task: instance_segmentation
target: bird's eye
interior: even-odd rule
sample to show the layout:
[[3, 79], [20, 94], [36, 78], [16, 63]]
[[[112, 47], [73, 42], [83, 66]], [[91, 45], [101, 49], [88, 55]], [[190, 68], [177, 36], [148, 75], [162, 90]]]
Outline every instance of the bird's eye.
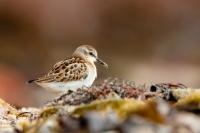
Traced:
[[93, 56], [95, 55], [91, 52], [88, 53]]

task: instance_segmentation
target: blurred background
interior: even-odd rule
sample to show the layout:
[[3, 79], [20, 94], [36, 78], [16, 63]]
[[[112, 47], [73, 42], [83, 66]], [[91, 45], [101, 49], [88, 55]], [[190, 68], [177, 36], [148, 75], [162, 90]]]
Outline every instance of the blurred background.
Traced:
[[49, 93], [35, 85], [30, 85], [25, 83], [30, 79], [40, 76], [48, 71], [56, 62], [66, 58], [72, 54], [76, 47], [82, 44], [89, 44], [94, 46], [98, 51], [100, 57], [109, 64], [110, 68], [106, 70], [98, 65], [98, 80], [110, 77], [117, 77], [134, 81], [138, 84], [149, 84], [163, 82], [182, 83], [190, 87], [200, 87], [200, 2], [196, 0], [168, 0], [170, 1], [156, 0], [153, 1], [145, 0], [140, 1], [136, 0], [88, 0], [84, 1], [80, 0], [62, 0], [58, 1], [52, 0], [0, 0], [0, 97], [13, 104], [19, 106], [37, 106], [46, 102], [53, 94]]

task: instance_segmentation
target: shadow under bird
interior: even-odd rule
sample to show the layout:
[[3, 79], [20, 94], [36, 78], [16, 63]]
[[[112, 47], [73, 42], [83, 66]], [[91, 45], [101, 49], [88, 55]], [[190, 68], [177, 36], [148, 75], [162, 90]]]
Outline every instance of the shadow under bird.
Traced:
[[59, 62], [55, 64], [51, 70], [45, 75], [36, 79], [28, 81], [30, 82], [28, 83], [33, 83], [33, 82], [42, 87], [46, 89], [51, 90], [57, 92], [61, 92], [69, 90], [75, 90], [79, 88], [86, 87], [90, 87], [93, 83], [97, 76], [97, 72], [96, 67], [94, 63], [96, 62], [99, 63], [105, 67], [108, 68], [108, 66], [105, 62], [98, 58], [97, 52], [94, 47], [93, 47], [89, 45], [81, 45], [74, 51], [73, 55], [65, 60]]

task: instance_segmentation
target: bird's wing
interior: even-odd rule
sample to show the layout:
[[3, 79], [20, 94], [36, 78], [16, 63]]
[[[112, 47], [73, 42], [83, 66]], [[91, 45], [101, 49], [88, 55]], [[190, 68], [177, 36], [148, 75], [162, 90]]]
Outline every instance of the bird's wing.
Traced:
[[83, 59], [82, 59], [78, 57], [72, 57], [62, 61], [61, 61], [55, 64], [51, 70], [45, 75], [35, 80], [35, 82], [41, 83], [56, 82], [66, 82], [71, 81], [82, 80], [86, 78], [87, 76], [87, 67]]

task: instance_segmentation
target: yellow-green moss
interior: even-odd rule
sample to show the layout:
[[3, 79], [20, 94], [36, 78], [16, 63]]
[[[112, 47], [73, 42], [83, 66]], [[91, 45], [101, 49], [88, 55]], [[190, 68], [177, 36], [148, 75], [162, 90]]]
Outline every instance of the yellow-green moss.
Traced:
[[174, 105], [180, 107], [182, 106], [193, 105], [200, 105], [200, 92], [195, 92], [194, 90], [194, 92], [184, 98], [181, 99]]
[[110, 110], [112, 110], [117, 113], [120, 118], [124, 119], [128, 117], [131, 114], [138, 111], [139, 110], [143, 108], [144, 108], [145, 104], [144, 102], [136, 100], [128, 99], [117, 99], [113, 100], [105, 100], [97, 101], [93, 103], [87, 105], [83, 105], [79, 107], [78, 107], [71, 113], [75, 116], [81, 116], [86, 113], [92, 111], [99, 111], [106, 112]]

